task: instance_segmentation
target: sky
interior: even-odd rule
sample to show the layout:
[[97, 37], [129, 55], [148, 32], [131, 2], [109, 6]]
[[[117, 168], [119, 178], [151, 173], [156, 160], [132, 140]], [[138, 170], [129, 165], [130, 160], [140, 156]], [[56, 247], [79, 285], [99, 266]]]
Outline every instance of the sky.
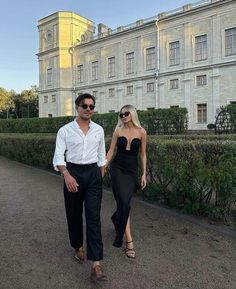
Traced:
[[106, 0], [36, 0], [8, 0], [1, 3], [0, 18], [0, 86], [8, 90], [13, 90], [19, 94], [22, 90], [30, 90], [32, 85], [38, 85], [38, 60], [36, 54], [38, 51], [38, 27], [37, 29], [38, 20], [58, 11], [68, 11], [77, 13], [93, 21], [96, 27], [101, 22], [112, 29], [130, 24], [137, 20], [152, 17], [162, 12], [166, 12], [180, 7], [189, 3], [194, 3], [200, 1], [188, 0], [177, 0], [173, 1], [163, 0], [116, 0], [118, 1]]

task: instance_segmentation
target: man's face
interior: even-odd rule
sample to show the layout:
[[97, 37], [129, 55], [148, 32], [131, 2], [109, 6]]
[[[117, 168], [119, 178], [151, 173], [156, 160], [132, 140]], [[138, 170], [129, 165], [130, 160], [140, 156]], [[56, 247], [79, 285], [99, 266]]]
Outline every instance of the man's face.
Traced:
[[79, 117], [84, 120], [90, 120], [94, 113], [94, 103], [92, 99], [86, 98], [80, 103], [80, 104], [77, 109]]

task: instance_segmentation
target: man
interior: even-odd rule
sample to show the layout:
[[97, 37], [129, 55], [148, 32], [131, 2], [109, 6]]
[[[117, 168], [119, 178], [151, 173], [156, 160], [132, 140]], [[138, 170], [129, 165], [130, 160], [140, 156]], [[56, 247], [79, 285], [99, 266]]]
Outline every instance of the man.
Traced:
[[60, 171], [64, 178], [64, 196], [70, 243], [75, 250], [75, 259], [81, 263], [84, 261], [83, 236], [83, 203], [85, 208], [86, 228], [87, 254], [87, 259], [93, 262], [91, 274], [91, 278], [95, 281], [105, 281], [106, 277], [103, 272], [101, 264], [103, 257], [103, 245], [102, 241], [100, 215], [102, 195], [102, 178], [104, 174], [104, 166], [106, 162], [104, 132], [102, 127], [90, 120], [94, 113], [95, 103], [95, 97], [86, 93], [78, 96], [75, 102], [78, 117], [73, 121], [60, 128], [57, 134], [56, 145], [53, 163], [55, 170]]

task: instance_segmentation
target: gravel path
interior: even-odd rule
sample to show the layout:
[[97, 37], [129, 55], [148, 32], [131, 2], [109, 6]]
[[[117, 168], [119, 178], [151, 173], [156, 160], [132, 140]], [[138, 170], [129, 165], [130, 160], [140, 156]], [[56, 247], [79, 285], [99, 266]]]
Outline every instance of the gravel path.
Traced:
[[236, 289], [236, 232], [232, 232], [232, 236], [225, 234], [223, 229], [218, 231], [214, 230], [198, 221], [199, 225], [161, 208], [147, 204], [137, 199], [133, 199], [132, 206], [132, 219], [135, 245], [137, 257], [134, 261], [125, 257], [123, 249], [116, 249], [111, 245], [114, 237], [114, 233], [110, 217], [115, 205], [111, 192], [104, 192], [102, 210], [102, 224], [104, 247], [104, 267], [109, 281], [97, 285], [90, 282], [89, 274], [91, 265], [88, 261], [81, 265], [72, 260], [73, 252], [69, 245], [62, 192], [62, 179], [52, 173], [34, 168], [0, 157], [0, 206], [1, 210], [0, 227], [0, 289], [93, 289], [97, 288], [114, 289]]

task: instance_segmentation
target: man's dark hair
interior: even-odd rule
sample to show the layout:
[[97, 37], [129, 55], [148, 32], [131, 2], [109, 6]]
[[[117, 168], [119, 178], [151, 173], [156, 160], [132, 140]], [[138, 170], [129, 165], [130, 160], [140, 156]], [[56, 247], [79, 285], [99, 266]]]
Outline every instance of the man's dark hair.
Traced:
[[92, 99], [94, 103], [95, 106], [95, 97], [92, 95], [88, 93], [83, 93], [79, 95], [78, 96], [75, 101], [75, 105], [78, 106], [82, 103], [83, 103], [83, 100], [86, 99]]

